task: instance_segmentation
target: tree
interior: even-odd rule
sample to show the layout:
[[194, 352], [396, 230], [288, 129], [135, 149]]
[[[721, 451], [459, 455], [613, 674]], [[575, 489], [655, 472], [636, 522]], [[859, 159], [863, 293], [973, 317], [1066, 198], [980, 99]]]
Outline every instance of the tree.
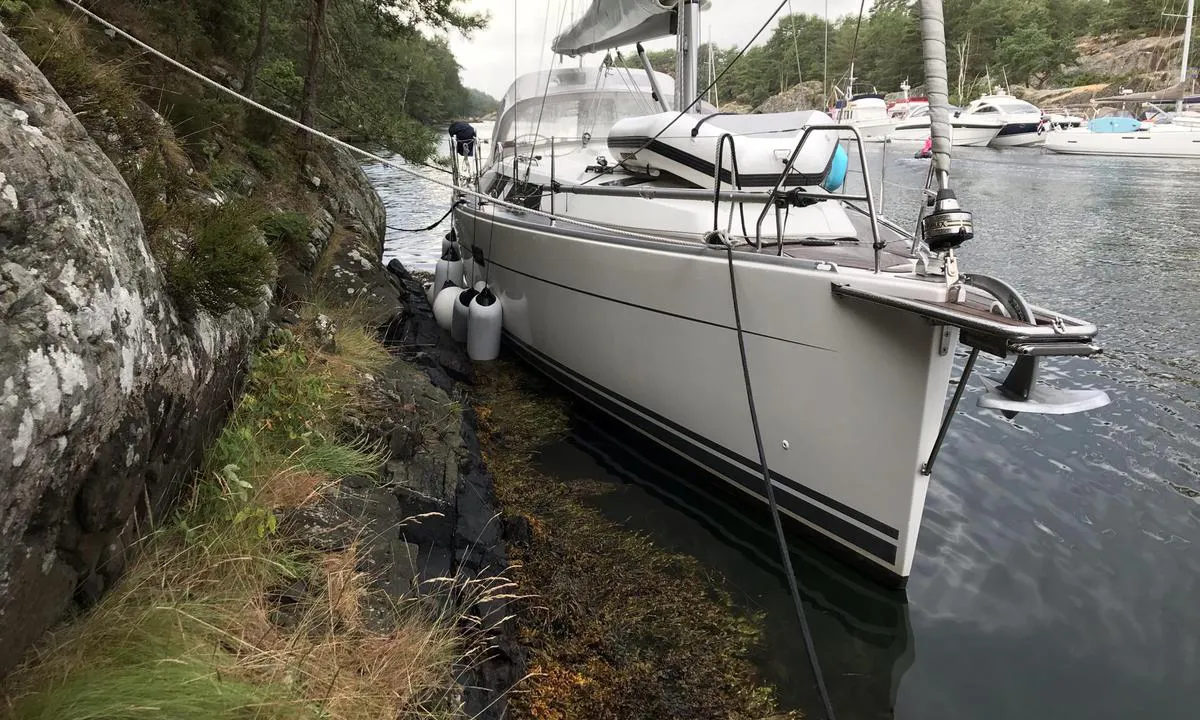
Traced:
[[1009, 73], [1011, 78], [1018, 80], [1035, 79], [1036, 85], [1040, 87], [1051, 74], [1061, 66], [1072, 62], [1076, 55], [1073, 44], [1061, 42], [1052, 37], [1044, 27], [1033, 25], [1027, 25], [999, 41], [995, 47], [994, 59]]
[[[321, 68], [329, 0], [310, 0], [310, 12], [308, 20], [308, 41], [306, 57], [306, 64], [299, 122], [309, 127], [315, 127], [314, 118], [318, 94], [318, 85]], [[304, 138], [312, 138], [308, 133], [303, 133]]]
[[255, 45], [247, 64], [243, 80], [243, 92], [248, 96], [253, 96], [257, 77], [262, 68], [263, 61], [266, 51], [270, 25], [270, 0], [259, 0], [259, 19]]

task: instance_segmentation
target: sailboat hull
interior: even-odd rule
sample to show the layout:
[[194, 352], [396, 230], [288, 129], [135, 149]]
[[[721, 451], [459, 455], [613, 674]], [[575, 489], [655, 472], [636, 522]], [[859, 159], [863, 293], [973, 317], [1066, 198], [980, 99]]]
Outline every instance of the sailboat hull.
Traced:
[[1096, 132], [1083, 128], [1068, 130], [1056, 130], [1048, 134], [1045, 143], [1046, 149], [1063, 154], [1181, 158], [1200, 158], [1200, 128], [1190, 129], [1166, 129], [1158, 128], [1148, 131], [1126, 132]]
[[[456, 210], [456, 230], [472, 259], [472, 273], [490, 284], [502, 301], [505, 337], [512, 348], [570, 391], [704, 471], [703, 475], [763, 500], [764, 489], [747, 402], [731, 300], [727, 259], [724, 250], [591, 235], [545, 225], [492, 206]], [[784, 515], [793, 524], [899, 585], [910, 571], [929, 478], [919, 472], [936, 438], [951, 369], [953, 340], [916, 316], [836, 299], [830, 285], [850, 276], [790, 259], [737, 252], [736, 276], [758, 417], [777, 497]], [[899, 282], [887, 274], [860, 273], [853, 282], [894, 291]], [[920, 290], [933, 300], [942, 287], [932, 282]]]

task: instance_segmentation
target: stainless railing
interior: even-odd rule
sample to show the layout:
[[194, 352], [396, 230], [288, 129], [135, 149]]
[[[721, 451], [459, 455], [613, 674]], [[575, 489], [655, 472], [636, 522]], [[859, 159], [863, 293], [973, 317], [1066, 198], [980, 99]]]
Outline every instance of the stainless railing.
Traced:
[[[635, 197], [651, 199], [705, 200], [713, 203], [714, 231], [719, 227], [720, 202], [743, 204], [748, 203], [760, 203], [764, 206], [755, 225], [754, 242], [756, 251], [762, 251], [762, 228], [767, 211], [774, 205], [779, 213], [779, 203], [800, 198], [810, 198], [814, 200], [840, 200], [869, 216], [873, 249], [875, 253], [875, 272], [879, 272], [880, 254], [884, 247], [879, 230], [881, 219], [875, 209], [863, 140], [856, 127], [834, 123], [806, 126], [797, 140], [774, 186], [769, 191], [741, 190], [737, 182], [738, 175], [735, 137], [728, 133], [719, 137], [714, 168], [714, 189], [613, 187], [584, 185], [560, 186], [551, 178], [551, 194], [558, 192], [577, 195]], [[864, 187], [863, 194], [816, 192], [799, 188], [783, 191], [806, 139], [816, 131], [852, 132], [857, 147]], [[734, 189], [723, 189], [724, 149], [727, 141], [730, 147], [731, 178]], [[777, 216], [776, 230], [780, 256], [784, 252], [783, 225]], [[894, 224], [883, 221], [887, 226], [904, 235], [909, 235]], [[866, 202], [866, 211], [849, 203]], [[743, 226], [743, 234], [749, 242], [749, 235]]]

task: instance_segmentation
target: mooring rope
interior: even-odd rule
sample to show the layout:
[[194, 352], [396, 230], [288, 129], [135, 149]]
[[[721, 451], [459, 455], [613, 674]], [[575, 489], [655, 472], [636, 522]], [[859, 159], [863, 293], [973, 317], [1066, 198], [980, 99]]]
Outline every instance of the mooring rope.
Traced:
[[767, 499], [770, 509], [781, 556], [796, 614], [799, 622], [806, 651], [827, 720], [836, 720], [831, 701], [826, 687], [813, 640], [786, 540], [763, 443], [760, 425], [755, 404], [740, 312], [735, 274], [733, 246], [726, 238], [721, 238], [727, 253], [731, 295], [746, 396]]
[[462, 196], [472, 197], [525, 214], [537, 216], [582, 228], [635, 239], [650, 240], [678, 246], [695, 247], [700, 243], [693, 241], [683, 240], [627, 230], [617, 227], [554, 214], [530, 208], [423, 175], [404, 164], [380, 156], [304, 124], [246, 96], [230, 88], [171, 57], [122, 29], [73, 0], [60, 0], [128, 41], [188, 75], [215, 89], [240, 101], [286, 124], [354, 154], [395, 169], [410, 176], [450, 190]]
[[426, 227], [409, 229], [396, 227], [391, 225], [385, 225], [386, 229], [404, 233], [416, 233], [430, 231], [442, 224], [454, 211], [458, 206], [463, 204], [467, 201], [460, 199], [451, 205], [450, 209], [439, 219]]

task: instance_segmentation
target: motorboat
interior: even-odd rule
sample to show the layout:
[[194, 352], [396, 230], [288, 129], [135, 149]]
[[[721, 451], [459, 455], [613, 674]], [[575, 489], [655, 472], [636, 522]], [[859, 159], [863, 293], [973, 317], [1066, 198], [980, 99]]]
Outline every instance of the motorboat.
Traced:
[[992, 147], [1027, 147], [1041, 144], [1044, 140], [1047, 130], [1047, 125], [1042, 111], [1032, 104], [1006, 94], [997, 94], [982, 97], [972, 102], [964, 109], [960, 118], [977, 118], [998, 119], [1003, 123], [998, 133], [987, 144]]
[[886, 101], [882, 95], [873, 93], [854, 95], [841, 107], [836, 110], [836, 118], [838, 122], [854, 126], [864, 141], [871, 142], [883, 142], [893, 131], [897, 122], [889, 113]]
[[1165, 158], [1200, 158], [1200, 125], [1193, 125], [1169, 123], [1148, 123], [1135, 118], [1110, 116], [1093, 120], [1085, 127], [1065, 130], [1056, 130], [1046, 135], [1045, 148], [1055, 153], [1066, 154], [1146, 157]]
[[[653, 70], [642, 51], [643, 73], [584, 58], [578, 67], [553, 67], [516, 78], [500, 102], [490, 156], [464, 175], [456, 163], [450, 255], [463, 257], [464, 283], [485, 286], [500, 303], [505, 346], [563, 387], [697, 469], [699, 476], [775, 508], [787, 531], [804, 534], [892, 585], [903, 585], [911, 572], [930, 476], [980, 352], [1011, 360], [1014, 369], [979, 396], [979, 404], [993, 411], [1061, 414], [1096, 409], [1109, 401], [1101, 389], [1055, 389], [1041, 382], [1041, 367], [1051, 356], [1086, 356], [1098, 352], [1094, 324], [1035, 306], [1002, 280], [960, 270], [956, 249], [973, 235], [971, 219], [949, 187], [950, 131], [945, 86], [932, 83], [923, 137], [933, 136], [929, 207], [922, 204], [917, 228], [881, 217], [871, 195], [863, 130], [817, 111], [750, 115], [719, 114], [699, 100], [694, 48], [699, 48], [699, 4], [674, 0], [594, 0], [552, 46], [553, 55], [576, 57], [680, 33], [676, 79]], [[947, 397], [959, 347], [966, 357], [948, 406]], [[844, 184], [848, 171], [861, 172], [864, 190], [850, 193]], [[984, 145], [1000, 128], [988, 125], [973, 141]], [[954, 129], [960, 144], [974, 125]]]
[[[951, 141], [953, 146], [986, 146], [997, 137], [1005, 123], [997, 117], [977, 116], [964, 116], [959, 109], [953, 108], [954, 116], [951, 120]], [[929, 104], [917, 106], [908, 111], [904, 118], [893, 127], [890, 137], [893, 141], [904, 142], [924, 142], [930, 135], [931, 118]]]

